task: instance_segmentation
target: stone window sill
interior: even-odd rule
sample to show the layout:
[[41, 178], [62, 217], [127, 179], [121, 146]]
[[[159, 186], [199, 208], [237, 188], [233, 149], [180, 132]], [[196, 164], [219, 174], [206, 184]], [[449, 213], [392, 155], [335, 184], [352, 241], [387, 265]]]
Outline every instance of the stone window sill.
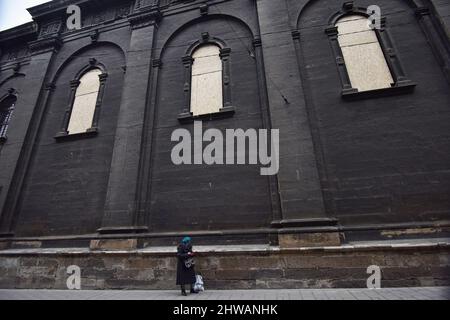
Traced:
[[413, 92], [417, 84], [408, 80], [406, 80], [395, 84], [392, 87], [360, 92], [356, 89], [344, 89], [342, 92], [342, 97], [346, 100], [354, 100], [376, 98], [409, 93]]
[[191, 113], [183, 113], [178, 116], [178, 119], [181, 124], [191, 123], [197, 120], [201, 120], [204, 121], [220, 119], [232, 117], [235, 113], [236, 109], [232, 106], [228, 106], [223, 108], [218, 112], [204, 115], [195, 116]]
[[89, 129], [85, 132], [74, 134], [70, 134], [67, 132], [61, 132], [59, 133], [54, 137], [57, 142], [70, 141], [84, 139], [88, 138], [92, 138], [98, 135], [99, 131], [98, 128], [92, 128], [90, 129]]

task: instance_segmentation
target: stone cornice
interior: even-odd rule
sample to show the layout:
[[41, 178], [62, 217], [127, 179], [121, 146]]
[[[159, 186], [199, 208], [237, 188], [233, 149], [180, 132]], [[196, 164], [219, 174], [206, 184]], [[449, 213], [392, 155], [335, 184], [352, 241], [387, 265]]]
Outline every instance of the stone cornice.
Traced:
[[113, 3], [120, 2], [117, 0], [52, 0], [52, 1], [35, 6], [27, 9], [30, 14], [33, 18], [39, 20], [44, 17], [48, 15], [54, 14], [59, 12], [64, 13], [66, 10], [69, 5], [80, 5], [78, 6], [88, 5], [91, 3], [95, 4], [101, 7]]
[[35, 19], [39, 18], [45, 15], [53, 13], [60, 11], [65, 11], [68, 6], [72, 4], [80, 5], [87, 2], [91, 1], [93, 0], [54, 0], [27, 9], [31, 16]]
[[0, 32], [0, 42], [3, 42], [11, 40], [15, 40], [19, 38], [34, 35], [36, 35], [38, 30], [37, 24], [33, 22], [31, 22]]

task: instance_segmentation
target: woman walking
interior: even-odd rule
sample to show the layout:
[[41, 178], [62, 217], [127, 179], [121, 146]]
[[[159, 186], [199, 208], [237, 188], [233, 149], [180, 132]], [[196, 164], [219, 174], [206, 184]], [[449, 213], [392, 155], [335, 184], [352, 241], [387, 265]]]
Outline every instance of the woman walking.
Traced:
[[189, 237], [185, 237], [182, 241], [178, 247], [177, 254], [178, 258], [177, 273], [177, 285], [181, 285], [181, 291], [183, 296], [187, 296], [186, 289], [185, 285], [190, 285], [190, 292], [195, 294], [198, 293], [194, 290], [194, 286], [196, 281], [196, 276], [194, 264], [195, 264], [194, 259], [193, 260], [194, 255], [192, 245], [192, 239]]

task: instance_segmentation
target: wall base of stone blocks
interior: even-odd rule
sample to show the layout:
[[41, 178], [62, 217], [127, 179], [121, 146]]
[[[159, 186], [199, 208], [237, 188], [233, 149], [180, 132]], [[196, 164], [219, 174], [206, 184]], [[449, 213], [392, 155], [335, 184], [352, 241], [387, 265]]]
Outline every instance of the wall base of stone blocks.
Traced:
[[[450, 243], [410, 244], [385, 245], [381, 243], [368, 245], [346, 245], [331, 247], [281, 249], [280, 247], [236, 247], [198, 248], [196, 270], [204, 276], [207, 289], [260, 289], [299, 288], [365, 288], [368, 276], [367, 268], [374, 264], [381, 268], [382, 278], [381, 283], [382, 287], [437, 286], [450, 285]], [[66, 283], [68, 278], [67, 268], [73, 265], [80, 266], [82, 289], [142, 289], [146, 290], [161, 289], [175, 289], [176, 263], [174, 248], [149, 248], [142, 250], [131, 250], [113, 251], [82, 249], [31, 249], [0, 251], [0, 289], [67, 289]]]

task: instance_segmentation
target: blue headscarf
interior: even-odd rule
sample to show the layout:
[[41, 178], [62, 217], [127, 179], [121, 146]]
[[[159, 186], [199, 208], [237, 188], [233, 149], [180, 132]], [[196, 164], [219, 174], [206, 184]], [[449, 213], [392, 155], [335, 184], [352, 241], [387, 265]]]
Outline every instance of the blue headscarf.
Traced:
[[185, 237], [182, 241], [183, 244], [187, 244], [191, 242], [193, 240], [189, 237]]

